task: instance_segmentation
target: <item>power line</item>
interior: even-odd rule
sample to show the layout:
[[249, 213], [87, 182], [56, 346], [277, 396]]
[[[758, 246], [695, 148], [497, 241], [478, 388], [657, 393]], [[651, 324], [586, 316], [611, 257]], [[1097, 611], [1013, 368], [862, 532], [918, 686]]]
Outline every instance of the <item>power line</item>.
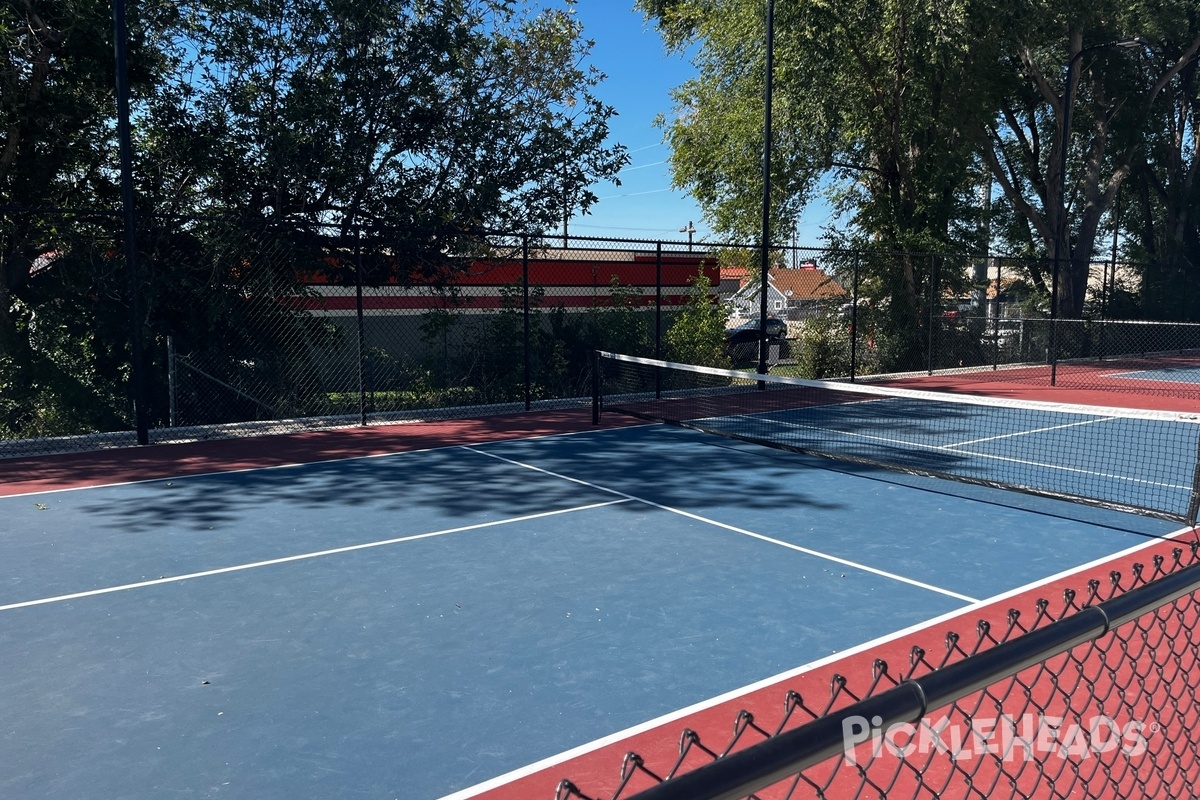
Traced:
[[618, 195], [612, 195], [596, 198], [599, 200], [603, 200], [616, 199], [630, 197], [653, 194], [674, 191], [670, 188], [663, 188], [665, 189], [650, 190], [646, 191], [629, 193]]
[[666, 160], [659, 161], [637, 166], [624, 168], [620, 171], [621, 173], [633, 171], [647, 168], [668, 163]]

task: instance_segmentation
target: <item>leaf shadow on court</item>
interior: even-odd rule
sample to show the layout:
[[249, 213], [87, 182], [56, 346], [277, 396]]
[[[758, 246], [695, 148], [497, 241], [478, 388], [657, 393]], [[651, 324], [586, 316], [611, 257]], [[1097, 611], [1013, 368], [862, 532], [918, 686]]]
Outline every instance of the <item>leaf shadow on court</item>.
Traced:
[[[806, 511], [862, 513], [854, 481], [846, 476], [947, 494], [1108, 525], [1128, 525], [1127, 515], [1073, 505], [1064, 513], [1063, 503], [824, 459], [669, 427], [645, 426], [354, 459], [163, 480], [92, 492], [81, 510], [99, 526], [131, 533], [169, 535], [223, 529], [238, 537], [308, 526], [350, 533], [359, 541], [427, 532], [465, 524], [499, 520], [629, 498], [703, 515], [719, 512], [736, 519], [738, 512], [765, 512], [802, 517]], [[647, 503], [630, 502], [615, 507], [626, 513], [646, 513]]]
[[[495, 443], [472, 448], [455, 447], [388, 456], [162, 480], [107, 490], [80, 509], [103, 526], [133, 533], [182, 529], [198, 530], [235, 525], [252, 535], [265, 515], [275, 519], [289, 515], [317, 515], [328, 524], [384, 532], [398, 519], [430, 519], [430, 528], [465, 522], [508, 518], [622, 499], [623, 493], [655, 503], [701, 513], [706, 509], [802, 510], [851, 508], [853, 499], [797, 490], [797, 472], [812, 463], [806, 456], [735, 445], [717, 437], [688, 442], [651, 433], [663, 429], [637, 428], [605, 432], [604, 436], [574, 436]], [[645, 512], [645, 503], [630, 503], [620, 507]]]

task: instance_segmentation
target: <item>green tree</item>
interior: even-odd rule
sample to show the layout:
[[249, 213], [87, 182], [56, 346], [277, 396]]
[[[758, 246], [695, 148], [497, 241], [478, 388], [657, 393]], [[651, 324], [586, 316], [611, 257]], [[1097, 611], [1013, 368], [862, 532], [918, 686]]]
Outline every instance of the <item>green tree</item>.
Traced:
[[[889, 248], [927, 249], [954, 239], [951, 223], [958, 208], [958, 191], [972, 152], [962, 132], [973, 108], [971, 59], [980, 45], [967, 3], [880, 3], [869, 0], [836, 0], [825, 3], [779, 3], [776, 7], [774, 128], [772, 179], [775, 230], [786, 230], [821, 179], [832, 169], [844, 188], [843, 202], [856, 208], [854, 224], [866, 237], [881, 241]], [[693, 191], [719, 231], [747, 236], [757, 231], [761, 207], [761, 170], [764, 70], [763, 2], [759, 0], [642, 0], [638, 6], [656, 21], [672, 48], [694, 50], [699, 76], [676, 90], [676, 116], [666, 124], [676, 184]]]
[[[603, 76], [587, 64], [591, 46], [569, 8], [538, 11], [531, 0], [307, 0], [297, 2], [139, 0], [128, 7], [142, 303], [149, 352], [162, 351], [154, 335], [243, 328], [249, 308], [236, 294], [250, 279], [294, 295], [296, 270], [327, 269], [340, 281], [352, 262], [342, 256], [360, 246], [379, 254], [368, 280], [412, 279], [428, 286], [481, 250], [478, 240], [454, 236], [466, 229], [537, 230], [554, 226], [566, 201], [584, 210], [596, 201], [591, 185], [615, 177], [626, 160], [624, 148], [606, 142], [612, 110], [592, 92]], [[31, 0], [0, 5], [0, 206], [118, 208], [111, 5], [93, 0]], [[93, 358], [79, 373], [93, 384], [93, 400], [122, 393], [128, 326], [128, 275], [120, 270], [120, 216], [108, 213], [87, 220], [11, 214], [0, 220], [0, 366], [7, 402], [25, 418], [56, 391], [46, 383], [59, 354], [43, 352], [47, 342]], [[74, 318], [60, 330], [116, 332], [104, 349], [49, 336], [30, 347], [35, 317], [44, 323], [88, 307], [97, 324]], [[296, 343], [327, 335], [286, 319], [281, 337]], [[222, 225], [170, 216], [214, 212], [239, 221]], [[263, 357], [225, 347], [227, 363], [264, 363]], [[98, 268], [93, 249], [114, 263]], [[277, 304], [274, 323], [289, 312]], [[63, 384], [60, 396], [79, 396]]]
[[669, 358], [679, 362], [707, 366], [728, 368], [730, 364], [724, 334], [728, 313], [714, 298], [710, 282], [701, 270], [692, 282], [688, 292], [688, 300], [675, 317], [665, 335]]
[[591, 46], [570, 9], [534, 11], [531, 3], [500, 0], [309, 0], [305, 2], [263, 4], [246, 0], [214, 0], [185, 7], [194, 32], [182, 50], [196, 54], [188, 73], [189, 117], [210, 143], [211, 172], [202, 189], [214, 205], [252, 216], [352, 225], [366, 220], [410, 228], [545, 229], [561, 219], [565, 196], [584, 210], [597, 200], [587, 187], [614, 178], [626, 159], [624, 147], [605, 143], [612, 108], [598, 101], [592, 91], [604, 76], [586, 65]]
[[[1123, 206], [1142, 253], [1149, 254], [1148, 297], [1178, 296], [1190, 283], [1195, 224], [1196, 148], [1195, 61], [1200, 42], [1195, 2], [1178, 0], [1155, 3], [1121, 0], [1012, 3], [965, 0], [935, 4], [907, 1], [831, 0], [819, 3], [779, 3], [776, 10], [776, 161], [772, 167], [777, 226], [792, 218], [821, 176], [834, 179], [836, 207], [852, 221], [849, 234], [834, 238], [835, 245], [884, 250], [945, 252], [983, 244], [973, 225], [979, 216], [972, 190], [985, 178], [998, 184], [1006, 202], [995, 206], [994, 238], [1011, 251], [1042, 259], [1030, 262], [1030, 279], [1044, 295], [1050, 293], [1052, 253], [1063, 253], [1057, 306], [1064, 317], [1080, 314], [1099, 233], [1123, 183], [1136, 176], [1138, 199]], [[762, 146], [763, 29], [761, 0], [640, 0], [639, 7], [659, 25], [672, 49], [693, 52], [701, 75], [678, 89], [676, 117], [667, 124], [676, 183], [693, 191], [718, 229], [750, 234], [754, 230], [760, 181], [755, 177]], [[896, 259], [893, 274], [876, 276], [899, 317], [919, 317], [925, 288], [920, 260]], [[1150, 45], [1126, 52], [1102, 45], [1144, 36]], [[1073, 109], [1071, 129], [1063, 137], [1062, 122], [1067, 108]], [[1064, 151], [1067, 156], [1065, 203], [1060, 198]], [[1071, 87], [1066, 85], [1067, 65], [1073, 62]]]
[[[1045, 262], [1031, 262], [1031, 279], [1046, 296], [1051, 290], [1052, 255], [1060, 252], [1058, 310], [1063, 317], [1077, 317], [1082, 311], [1088, 275], [1102, 225], [1121, 187], [1137, 167], [1156, 160], [1150, 150], [1173, 126], [1165, 91], [1184, 82], [1178, 78], [1200, 47], [1193, 4], [1170, 2], [1148, 5], [1121, 0], [1037, 4], [1009, 14], [1007, 23], [997, 27], [998, 65], [989, 75], [994, 115], [976, 119], [984, 161], [1007, 200], [1000, 227], [1001, 234], [1016, 251], [1046, 257]], [[1168, 56], [1161, 40], [1123, 52], [1107, 43], [1129, 41], [1136, 33], [1156, 39], [1165, 29], [1187, 30], [1189, 12], [1193, 20], [1182, 42], [1176, 38]], [[1065, 140], [1062, 122], [1069, 107], [1072, 124]], [[1067, 64], [1073, 62], [1071, 86], [1066, 86]], [[1068, 173], [1062, 173], [1064, 147]], [[1059, 197], [1065, 179], [1065, 197]]]
[[[977, 162], [968, 123], [980, 113], [977, 63], [990, 57], [987, 21], [971, 14], [974, 4], [966, 0], [940, 3], [833, 0], [819, 3], [776, 4], [772, 184], [772, 229], [787, 230], [822, 179], [833, 181], [835, 206], [850, 222], [849, 230], [830, 241], [836, 248], [871, 249], [881, 255], [864, 263], [864, 288], [889, 299], [888, 339], [896, 343], [896, 359], [909, 360], [921, 346], [920, 320], [927, 319], [931, 276], [928, 259], [910, 254], [967, 248], [974, 240], [974, 230], [964, 234], [975, 213], [968, 180]], [[750, 237], [760, 224], [764, 70], [764, 3], [759, 0], [644, 0], [638, 6], [657, 22], [671, 47], [694, 52], [700, 76], [676, 90], [676, 115], [666, 126], [675, 184], [693, 192], [718, 231]]]
[[1124, 190], [1121, 223], [1131, 235], [1130, 253], [1135, 263], [1143, 265], [1140, 295], [1142, 311], [1148, 318], [1200, 321], [1200, 56], [1200, 10], [1194, 3], [1165, 2], [1149, 7], [1151, 18], [1143, 21], [1143, 30], [1153, 43], [1141, 64], [1145, 86], [1161, 86], [1150, 107], [1146, 145], [1133, 161], [1132, 185]]
[[[27, 0], [0, 4], [0, 378], [5, 397], [1, 427], [16, 433], [50, 435], [124, 424], [128, 411], [124, 390], [129, 320], [127, 300], [128, 274], [112, 255], [121, 248], [112, 233], [121, 220], [114, 216], [45, 213], [44, 208], [111, 208], [117, 205], [112, 7], [92, 0]], [[129, 78], [135, 93], [160, 84], [169, 65], [160, 49], [175, 21], [173, 4], [147, 0], [129, 22]]]
[[850, 328], [848, 322], [841, 314], [829, 313], [820, 313], [800, 323], [795, 357], [797, 370], [801, 376], [815, 379], [840, 378], [850, 375], [852, 362], [851, 353]]

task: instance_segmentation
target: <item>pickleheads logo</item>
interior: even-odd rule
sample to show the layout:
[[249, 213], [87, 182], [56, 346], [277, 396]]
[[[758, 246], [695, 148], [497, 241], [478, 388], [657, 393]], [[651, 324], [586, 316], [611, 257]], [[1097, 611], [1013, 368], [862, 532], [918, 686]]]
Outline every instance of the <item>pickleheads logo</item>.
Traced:
[[[883, 727], [881, 717], [849, 716], [842, 723], [845, 762], [853, 767], [861, 760], [868, 762], [883, 753], [902, 758], [935, 753], [949, 754], [956, 761], [989, 756], [1005, 761], [1043, 761], [1049, 757], [1082, 759], [1118, 751], [1127, 756], [1139, 756], [1147, 751], [1147, 736], [1158, 728], [1139, 721], [1122, 723], [1103, 714], [1080, 722], [1069, 722], [1063, 717], [1033, 714], [1016, 717], [1007, 715], [991, 718], [975, 717], [966, 722], [952, 722], [946, 715], [937, 720], [922, 720], [918, 723], [898, 723]], [[869, 757], [862, 758], [867, 747], [869, 741]]]

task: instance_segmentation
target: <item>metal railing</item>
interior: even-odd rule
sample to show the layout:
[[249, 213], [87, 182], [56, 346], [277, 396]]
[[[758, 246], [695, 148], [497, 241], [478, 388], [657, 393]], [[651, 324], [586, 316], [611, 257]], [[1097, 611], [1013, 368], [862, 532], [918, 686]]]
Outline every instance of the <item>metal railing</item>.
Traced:
[[996, 798], [1190, 797], [1200, 779], [1200, 641], [1196, 632], [1200, 616], [1200, 544], [1174, 550], [1171, 560], [1156, 556], [1150, 569], [1135, 564], [1131, 577], [1112, 572], [1107, 589], [1093, 579], [1082, 597], [1068, 589], [1058, 610], [1040, 600], [1029, 624], [1018, 610], [1009, 611], [1007, 629], [998, 632], [980, 622], [973, 647], [955, 633], [946, 638], [946, 652], [937, 664], [915, 646], [906, 674], [893, 676], [887, 663], [876, 659], [870, 685], [859, 695], [844, 676], [834, 676], [830, 698], [820, 710], [810, 709], [797, 691], [786, 694], [782, 720], [769, 730], [748, 711], [737, 715], [731, 739], [712, 748], [692, 730], [683, 730], [675, 764], [651, 764], [634, 752], [625, 756], [612, 792], [593, 793], [567, 779], [559, 784], [556, 800], [732, 800], [736, 798], [961, 797]]

